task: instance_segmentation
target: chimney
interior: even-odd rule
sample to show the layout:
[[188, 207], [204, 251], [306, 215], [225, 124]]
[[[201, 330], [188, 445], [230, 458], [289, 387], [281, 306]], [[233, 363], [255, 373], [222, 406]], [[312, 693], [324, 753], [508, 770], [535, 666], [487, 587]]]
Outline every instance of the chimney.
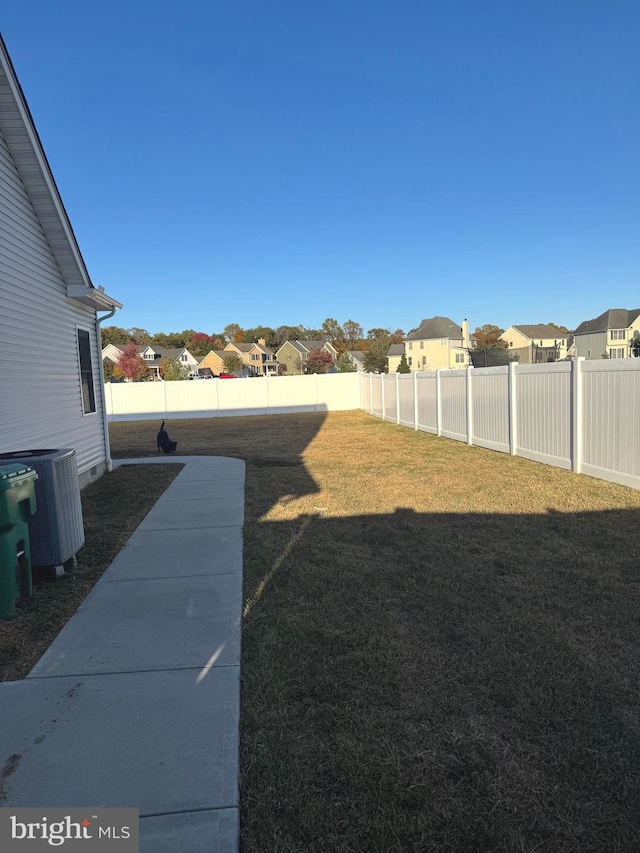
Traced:
[[266, 344], [265, 338], [259, 338], [257, 343], [259, 344], [257, 345], [265, 346]]
[[465, 318], [462, 325], [462, 344], [464, 348], [469, 349], [470, 347], [469, 327], [468, 320]]

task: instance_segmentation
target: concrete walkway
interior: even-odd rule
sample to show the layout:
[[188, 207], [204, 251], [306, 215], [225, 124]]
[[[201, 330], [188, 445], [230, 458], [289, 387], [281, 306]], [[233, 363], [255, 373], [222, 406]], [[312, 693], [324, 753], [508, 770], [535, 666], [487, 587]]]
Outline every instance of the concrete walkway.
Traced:
[[242, 594], [242, 532], [244, 505], [244, 462], [229, 457], [165, 457], [120, 461], [114, 464], [181, 462], [186, 466], [154, 506], [95, 587], [25, 680], [0, 684], [0, 806], [123, 806], [140, 807], [141, 853], [236, 853], [238, 846], [238, 771], [239, 679]]

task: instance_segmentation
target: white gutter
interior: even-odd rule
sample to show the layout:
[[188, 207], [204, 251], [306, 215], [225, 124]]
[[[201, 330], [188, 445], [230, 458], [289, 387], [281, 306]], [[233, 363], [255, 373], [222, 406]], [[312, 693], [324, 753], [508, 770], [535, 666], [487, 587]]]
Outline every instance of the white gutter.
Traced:
[[101, 386], [102, 408], [104, 438], [106, 457], [106, 468], [107, 472], [112, 472], [112, 461], [111, 457], [107, 415], [106, 406], [106, 396], [102, 352], [102, 345], [100, 333], [100, 325], [103, 321], [113, 317], [116, 312], [117, 308], [122, 306], [114, 301], [110, 312], [100, 317], [96, 316], [96, 326], [98, 334], [99, 354], [99, 370]]

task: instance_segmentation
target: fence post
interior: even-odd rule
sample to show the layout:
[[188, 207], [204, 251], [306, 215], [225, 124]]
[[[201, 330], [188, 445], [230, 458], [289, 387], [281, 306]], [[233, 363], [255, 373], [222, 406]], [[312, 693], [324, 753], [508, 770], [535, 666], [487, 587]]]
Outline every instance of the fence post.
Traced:
[[319, 400], [319, 375], [321, 374], [316, 373], [315, 376], [315, 385], [316, 395], [315, 412], [318, 412]]
[[385, 399], [384, 378], [385, 374], [381, 372], [381, 410], [382, 420], [385, 420]]
[[510, 455], [514, 456], [517, 455], [517, 408], [516, 385], [517, 381], [516, 376], [517, 363], [514, 361], [509, 363], [508, 382], [508, 407], [509, 429]]
[[269, 371], [265, 372], [266, 394], [266, 414], [269, 414], [270, 410], [270, 404], [269, 381], [270, 383], [269, 375]]
[[472, 366], [468, 366], [466, 369], [466, 392], [467, 414], [467, 445], [473, 445], [473, 408], [472, 385]]
[[373, 374], [371, 371], [369, 374], [369, 390], [370, 410], [370, 414], [373, 415]]
[[418, 431], [418, 418], [419, 414], [418, 405], [418, 389], [417, 380], [418, 372], [414, 370], [413, 375], [413, 389], [414, 411], [414, 429]]
[[442, 412], [441, 389], [441, 367], [436, 370], [436, 432], [437, 436], [442, 436]]
[[571, 422], [572, 428], [571, 455], [572, 471], [576, 473], [581, 473], [582, 457], [582, 417], [583, 369], [584, 357], [577, 357], [572, 362], [571, 405]]
[[395, 377], [396, 375], [396, 423], [400, 425], [400, 374], [396, 372]]

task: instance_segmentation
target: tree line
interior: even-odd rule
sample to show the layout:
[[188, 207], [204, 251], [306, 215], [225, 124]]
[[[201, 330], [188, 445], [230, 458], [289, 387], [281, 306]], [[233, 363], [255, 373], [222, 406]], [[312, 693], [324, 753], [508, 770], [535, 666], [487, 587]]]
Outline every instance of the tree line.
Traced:
[[[352, 362], [343, 354], [349, 351], [359, 350], [364, 352], [364, 369], [369, 372], [387, 372], [387, 353], [391, 345], [404, 342], [414, 329], [405, 334], [404, 330], [378, 327], [370, 329], [365, 334], [362, 325], [350, 319], [341, 324], [334, 318], [327, 318], [318, 329], [308, 328], [303, 325], [271, 327], [265, 326], [244, 329], [237, 323], [227, 324], [221, 332], [210, 333], [189, 329], [179, 332], [149, 334], [147, 330], [137, 327], [125, 328], [114, 326], [108, 326], [101, 329], [103, 347], [109, 344], [155, 345], [167, 348], [187, 348], [195, 357], [202, 358], [211, 350], [223, 350], [228, 343], [253, 343], [263, 339], [268, 348], [275, 350], [288, 340], [319, 340], [331, 342], [340, 356], [336, 361], [337, 370], [346, 371], [352, 369]], [[509, 344], [500, 337], [505, 331], [495, 324], [485, 324], [476, 328], [473, 333], [475, 350], [506, 349]], [[307, 361], [307, 372], [324, 372], [331, 367], [324, 356], [317, 356], [314, 351], [313, 358]], [[133, 376], [137, 370], [142, 374], [143, 359], [134, 359], [134, 349], [130, 349], [127, 363], [127, 376]], [[173, 360], [167, 360], [167, 378], [183, 378]], [[566, 327], [550, 323], [560, 334], [570, 334]], [[401, 362], [403, 373], [408, 367]]]

